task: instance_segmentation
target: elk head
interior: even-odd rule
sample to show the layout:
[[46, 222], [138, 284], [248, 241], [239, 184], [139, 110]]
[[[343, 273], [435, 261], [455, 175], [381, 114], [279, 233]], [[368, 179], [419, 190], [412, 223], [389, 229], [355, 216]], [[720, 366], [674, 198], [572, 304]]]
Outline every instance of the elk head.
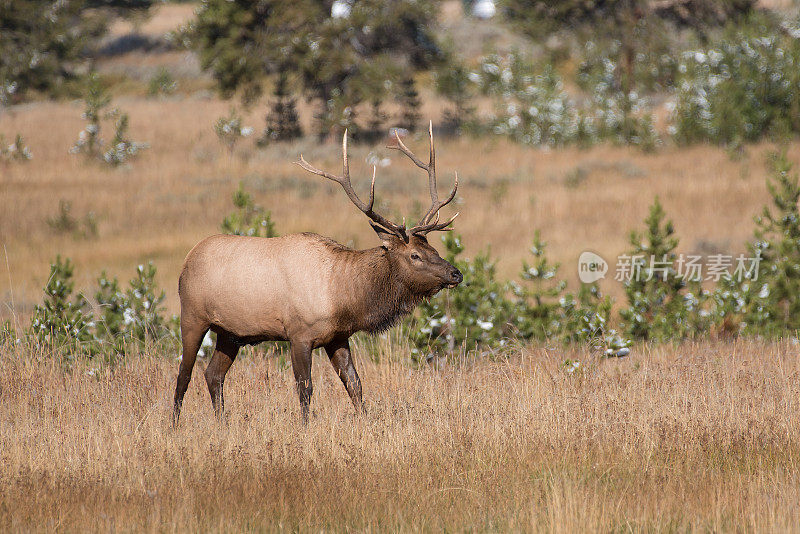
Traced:
[[391, 269], [413, 294], [428, 298], [442, 289], [456, 287], [463, 279], [462, 273], [439, 255], [426, 239], [427, 234], [434, 231], [451, 231], [450, 226], [458, 213], [445, 222], [439, 222], [439, 211], [455, 198], [458, 184], [458, 177], [456, 172], [454, 188], [444, 201], [439, 201], [436, 181], [435, 152], [431, 122], [429, 127], [430, 145], [430, 157], [427, 165], [413, 154], [395, 133], [397, 145], [386, 147], [399, 150], [411, 159], [415, 165], [427, 172], [431, 202], [430, 208], [415, 226], [409, 229], [405, 228], [405, 221], [400, 225], [392, 222], [374, 211], [374, 194], [376, 170], [374, 165], [368, 202], [364, 202], [357, 196], [350, 181], [347, 147], [347, 131], [345, 130], [342, 146], [343, 158], [343, 174], [339, 176], [317, 169], [305, 161], [301, 155], [298, 165], [310, 172], [339, 183], [353, 204], [370, 219], [370, 225], [382, 241]]

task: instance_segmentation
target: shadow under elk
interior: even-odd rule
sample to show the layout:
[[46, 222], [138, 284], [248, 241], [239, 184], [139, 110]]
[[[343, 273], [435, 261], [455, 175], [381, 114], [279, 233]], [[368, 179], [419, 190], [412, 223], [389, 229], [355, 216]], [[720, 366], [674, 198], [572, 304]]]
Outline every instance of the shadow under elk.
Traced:
[[402, 315], [410, 313], [418, 303], [443, 289], [456, 287], [464, 279], [459, 270], [442, 258], [425, 238], [432, 231], [447, 231], [457, 214], [445, 222], [439, 222], [439, 211], [455, 198], [458, 185], [457, 173], [453, 190], [445, 200], [440, 201], [437, 194], [434, 140], [430, 127], [430, 158], [427, 164], [414, 155], [398, 137], [396, 147], [427, 173], [431, 205], [417, 225], [409, 229], [388, 220], [374, 210], [375, 167], [367, 203], [358, 198], [350, 182], [346, 131], [343, 137], [343, 174], [339, 176], [314, 168], [300, 156], [298, 165], [307, 171], [339, 183], [353, 204], [367, 216], [372, 227], [382, 241], [382, 246], [365, 250], [354, 250], [314, 233], [293, 234], [275, 238], [217, 235], [202, 240], [187, 255], [179, 279], [182, 355], [174, 399], [173, 425], [177, 425], [182, 404], [199, 348], [209, 329], [217, 334], [216, 348], [204, 374], [217, 418], [223, 415], [223, 385], [225, 377], [241, 346], [268, 341], [288, 341], [303, 421], [307, 421], [313, 388], [311, 375], [312, 351], [323, 346], [357, 411], [363, 411], [361, 383], [352, 361], [349, 339], [356, 331], [381, 332], [392, 326]]

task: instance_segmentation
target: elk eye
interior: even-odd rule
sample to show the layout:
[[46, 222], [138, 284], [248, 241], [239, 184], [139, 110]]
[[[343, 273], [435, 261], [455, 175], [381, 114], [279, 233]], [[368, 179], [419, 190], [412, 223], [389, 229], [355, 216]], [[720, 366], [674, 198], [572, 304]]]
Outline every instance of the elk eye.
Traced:
[[410, 257], [411, 257], [412, 260], [419, 260], [421, 259], [418, 253], [412, 253]]

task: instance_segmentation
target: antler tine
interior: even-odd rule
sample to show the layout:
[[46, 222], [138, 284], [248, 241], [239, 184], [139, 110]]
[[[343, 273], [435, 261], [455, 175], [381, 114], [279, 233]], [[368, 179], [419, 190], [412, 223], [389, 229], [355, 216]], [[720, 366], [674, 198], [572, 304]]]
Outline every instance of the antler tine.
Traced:
[[391, 222], [373, 210], [374, 200], [374, 192], [376, 173], [376, 166], [373, 166], [373, 174], [370, 189], [369, 201], [365, 203], [361, 200], [355, 192], [350, 181], [348, 156], [347, 149], [347, 130], [345, 130], [342, 143], [343, 157], [343, 176], [338, 176], [316, 168], [311, 165], [300, 154], [300, 160], [296, 164], [305, 170], [314, 174], [327, 178], [340, 184], [351, 201], [369, 218], [375, 223], [396, 234], [402, 238], [407, 240], [407, 235], [405, 225], [401, 226]]
[[430, 150], [429, 163], [425, 164], [402, 142], [397, 131], [395, 130], [395, 137], [397, 142], [397, 146], [389, 146], [386, 148], [394, 149], [398, 149], [411, 159], [413, 163], [428, 173], [430, 195], [432, 200], [431, 207], [421, 220], [419, 224], [427, 224], [430, 218], [436, 210], [435, 206], [438, 204], [438, 192], [436, 186], [435, 151], [432, 127], [432, 120], [429, 125]]
[[430, 150], [429, 163], [429, 188], [432, 201], [432, 205], [438, 203], [438, 193], [436, 181], [435, 160], [435, 150], [432, 126], [432, 119], [429, 123]]
[[448, 227], [450, 226], [459, 214], [457, 213], [444, 223], [438, 223], [439, 217], [437, 212], [436, 220], [434, 222], [423, 225], [416, 226], [409, 231], [410, 234], [424, 235], [433, 231], [450, 231], [454, 229]]
[[412, 162], [420, 168], [426, 171], [429, 171], [429, 166], [422, 162], [402, 141], [399, 136], [398, 132], [395, 129], [395, 138], [397, 142], [397, 146], [388, 145], [386, 148], [392, 149], [399, 150], [412, 160]]
[[458, 183], [458, 175], [455, 171], [454, 187], [449, 195], [445, 201], [439, 204], [437, 211], [451, 202], [455, 197], [457, 191]]
[[[447, 223], [441, 224], [438, 223], [441, 208], [450, 203], [455, 197], [458, 185], [458, 175], [456, 171], [455, 175], [454, 186], [450, 193], [446, 199], [431, 206], [430, 215], [423, 217], [419, 224], [412, 228], [409, 233], [414, 234], [426, 234], [432, 231], [439, 230], [450, 230], [445, 227], [452, 223], [455, 218], [458, 214], [450, 219]], [[430, 219], [435, 215], [436, 218], [432, 223]]]
[[439, 201], [436, 177], [435, 158], [435, 146], [432, 125], [432, 120], [429, 123], [430, 157], [429, 162], [427, 165], [418, 158], [413, 153], [402, 141], [395, 130], [395, 137], [397, 142], [397, 146], [389, 146], [388, 148], [400, 150], [420, 168], [427, 171], [429, 180], [429, 191], [431, 199], [431, 205], [429, 209], [420, 220], [417, 226], [414, 227], [415, 233], [426, 233], [438, 223], [431, 225], [431, 221], [435, 214], [438, 218], [438, 211], [452, 201], [456, 194], [458, 183], [458, 178], [456, 173], [455, 185], [447, 199], [442, 202]]
[[343, 161], [343, 176], [349, 184], [350, 180], [349, 174], [348, 147], [348, 129], [345, 129], [343, 137], [342, 145]]

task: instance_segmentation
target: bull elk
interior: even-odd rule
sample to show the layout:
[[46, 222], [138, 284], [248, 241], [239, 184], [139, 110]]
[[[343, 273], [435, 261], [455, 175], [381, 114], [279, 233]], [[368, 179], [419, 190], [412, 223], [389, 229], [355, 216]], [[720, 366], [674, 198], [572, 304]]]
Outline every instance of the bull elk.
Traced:
[[177, 424], [183, 400], [201, 342], [209, 329], [217, 334], [216, 348], [204, 374], [215, 413], [219, 418], [224, 410], [223, 389], [224, 379], [241, 346], [268, 341], [289, 341], [292, 366], [303, 419], [307, 421], [313, 388], [311, 373], [312, 351], [323, 346], [357, 411], [363, 411], [361, 382], [352, 361], [349, 338], [358, 331], [373, 333], [386, 330], [403, 315], [411, 312], [418, 303], [443, 289], [456, 287], [464, 279], [459, 270], [439, 256], [425, 237], [432, 231], [448, 231], [455, 217], [440, 223], [438, 212], [456, 196], [458, 176], [451, 194], [441, 202], [437, 192], [434, 143], [432, 127], [430, 131], [430, 158], [427, 164], [414, 155], [398, 137], [396, 147], [428, 174], [431, 205], [417, 225], [410, 229], [390, 221], [374, 210], [375, 167], [373, 173], [368, 202], [361, 201], [350, 182], [346, 131], [343, 137], [343, 174], [339, 176], [317, 169], [301, 158], [295, 163], [307, 171], [338, 183], [355, 206], [364, 213], [382, 242], [381, 246], [365, 250], [353, 250], [318, 234], [304, 233], [272, 238], [217, 235], [202, 240], [187, 254], [179, 280], [181, 319], [182, 355], [174, 399], [173, 423]]

